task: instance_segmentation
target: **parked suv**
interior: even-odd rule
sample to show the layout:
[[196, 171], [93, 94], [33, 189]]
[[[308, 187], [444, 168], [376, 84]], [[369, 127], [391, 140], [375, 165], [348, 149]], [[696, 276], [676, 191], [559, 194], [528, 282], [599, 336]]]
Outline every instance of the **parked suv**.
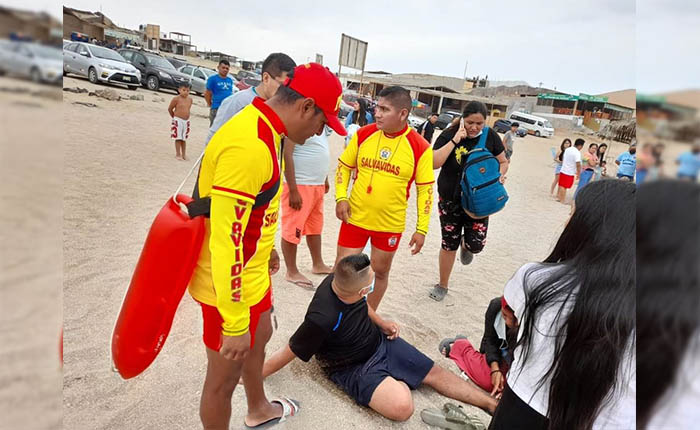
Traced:
[[438, 116], [438, 119], [435, 124], [435, 127], [442, 130], [446, 129], [452, 122], [455, 118], [461, 115], [459, 112], [449, 111], [445, 111]]
[[140, 86], [141, 74], [135, 67], [129, 64], [117, 51], [83, 42], [71, 42], [63, 48], [63, 75], [70, 73], [87, 77], [94, 84], [102, 82], [116, 83], [126, 85], [129, 89], [134, 90]]
[[163, 57], [159, 55], [140, 50], [130, 49], [122, 49], [117, 51], [130, 63], [140, 71], [142, 77], [141, 82], [144, 86], [151, 90], [156, 91], [162, 88], [174, 89], [176, 92], [181, 82], [186, 82], [191, 83], [189, 76], [177, 71], [174, 66]]
[[[512, 121], [504, 119], [498, 119], [494, 124], [493, 129], [500, 133], [505, 133], [510, 130]], [[520, 126], [516, 132], [519, 137], [523, 137], [528, 134], [527, 130]]]

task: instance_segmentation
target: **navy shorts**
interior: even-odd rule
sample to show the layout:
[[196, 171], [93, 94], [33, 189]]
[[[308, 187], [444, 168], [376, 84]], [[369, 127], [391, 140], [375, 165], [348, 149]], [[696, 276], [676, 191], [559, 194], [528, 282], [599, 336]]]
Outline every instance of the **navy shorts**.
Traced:
[[335, 372], [330, 375], [330, 379], [339, 386], [359, 404], [364, 406], [368, 406], [375, 390], [384, 379], [390, 376], [397, 380], [405, 382], [410, 389], [414, 390], [420, 385], [434, 365], [433, 361], [414, 347], [402, 339], [389, 340], [384, 338], [374, 355], [363, 364], [352, 366], [346, 369]]

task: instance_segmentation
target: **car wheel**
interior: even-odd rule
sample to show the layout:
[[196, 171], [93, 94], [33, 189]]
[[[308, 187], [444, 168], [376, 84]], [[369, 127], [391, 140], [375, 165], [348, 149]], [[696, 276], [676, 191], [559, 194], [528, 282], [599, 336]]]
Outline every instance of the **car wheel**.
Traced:
[[98, 78], [97, 73], [94, 67], [90, 67], [89, 71], [88, 72], [88, 78], [91, 83], [96, 84], [98, 83]]
[[159, 81], [157, 77], [158, 76], [152, 75], [147, 77], [146, 84], [147, 88], [151, 90], [156, 91], [159, 89]]
[[540, 137], [541, 135], [539, 131], [536, 131], [535, 134], [536, 137]]
[[127, 86], [128, 89], [134, 91], [139, 87], [136, 85], [133, 86]]
[[34, 82], [41, 82], [41, 74], [38, 68], [37, 69], [36, 67], [31, 69], [30, 74], [31, 80]]

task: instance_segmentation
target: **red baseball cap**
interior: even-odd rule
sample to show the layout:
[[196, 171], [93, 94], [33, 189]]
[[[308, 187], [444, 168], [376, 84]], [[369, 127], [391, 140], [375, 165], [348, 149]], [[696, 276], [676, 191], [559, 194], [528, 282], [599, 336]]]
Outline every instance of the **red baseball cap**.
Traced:
[[341, 136], [346, 136], [347, 132], [338, 117], [339, 110], [342, 98], [342, 86], [339, 80], [328, 68], [316, 63], [307, 63], [296, 67], [291, 78], [287, 78], [284, 85], [295, 91], [305, 97], [312, 98], [318, 108], [322, 110], [326, 118], [328, 126]]

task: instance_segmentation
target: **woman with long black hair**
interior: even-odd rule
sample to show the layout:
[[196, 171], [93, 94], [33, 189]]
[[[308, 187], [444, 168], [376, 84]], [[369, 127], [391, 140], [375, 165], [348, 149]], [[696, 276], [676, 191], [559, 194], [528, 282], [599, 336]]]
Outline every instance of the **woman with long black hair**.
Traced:
[[641, 430], [697, 428], [700, 418], [698, 407], [700, 403], [700, 322], [700, 270], [697, 265], [700, 260], [700, 217], [700, 184], [664, 179], [643, 184], [637, 190], [636, 260], [637, 264], [637, 369], [637, 428]]
[[603, 180], [588, 184], [577, 196], [574, 203], [574, 211], [552, 252], [542, 263], [529, 263], [520, 268], [505, 287], [504, 297], [520, 322], [518, 341], [502, 398], [489, 429], [568, 430], [615, 429], [634, 429], [635, 423], [635, 186], [627, 181]]

